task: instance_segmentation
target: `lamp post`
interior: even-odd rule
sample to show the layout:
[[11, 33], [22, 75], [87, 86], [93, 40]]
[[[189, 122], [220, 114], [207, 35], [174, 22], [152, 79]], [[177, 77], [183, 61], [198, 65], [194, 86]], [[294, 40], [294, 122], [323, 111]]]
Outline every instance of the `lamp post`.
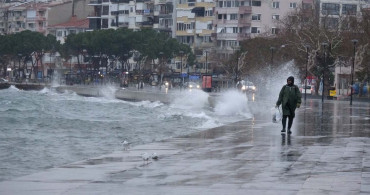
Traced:
[[161, 89], [162, 81], [162, 69], [163, 57], [164, 53], [163, 52], [159, 52], [159, 54], [161, 57], [161, 59], [159, 63], [159, 70], [160, 76], [159, 74], [160, 78], [160, 87]]
[[206, 69], [206, 74], [208, 74], [208, 51], [205, 51], [206, 55], [206, 65], [205, 63]]
[[276, 47], [270, 47], [271, 53], [271, 62], [270, 71], [272, 69], [273, 65], [273, 56], [275, 48]]
[[322, 76], [323, 74], [322, 79], [322, 103], [324, 102], [325, 88], [325, 76], [326, 60], [327, 56], [326, 52], [326, 48], [328, 44], [325, 42], [324, 42], [321, 44], [324, 48], [324, 63], [323, 67], [324, 66], [322, 70]]
[[21, 62], [22, 54], [18, 54], [19, 58], [18, 71], [18, 76], [17, 74], [19, 80], [20, 78], [20, 66]]
[[70, 55], [70, 68], [69, 79], [71, 85], [72, 79], [72, 57], [74, 56]]
[[190, 73], [189, 75], [190, 71], [189, 73], [189, 67], [190, 67], [188, 63], [187, 65], [187, 71], [188, 81], [189, 84], [190, 80]]
[[309, 59], [308, 50], [310, 47], [309, 45], [305, 45], [306, 51], [306, 61], [307, 59], [306, 64], [306, 68], [305, 81], [304, 79], [305, 83], [305, 87], [304, 90], [305, 94], [304, 99], [306, 104], [306, 100], [307, 90], [306, 92], [307, 88], [307, 84], [308, 70], [308, 65]]
[[183, 82], [182, 70], [183, 64], [182, 63], [182, 59], [184, 52], [182, 51], [178, 52], [180, 53], [181, 59], [180, 71], [180, 75], [182, 80], [182, 82], [180, 86], [180, 92], [182, 88], [184, 83]]
[[353, 44], [353, 60], [351, 72], [351, 92], [350, 101], [350, 105], [352, 105], [352, 93], [353, 95], [352, 91], [353, 87], [354, 69], [355, 60], [356, 52], [356, 45], [358, 42], [358, 40], [354, 39], [351, 41]]

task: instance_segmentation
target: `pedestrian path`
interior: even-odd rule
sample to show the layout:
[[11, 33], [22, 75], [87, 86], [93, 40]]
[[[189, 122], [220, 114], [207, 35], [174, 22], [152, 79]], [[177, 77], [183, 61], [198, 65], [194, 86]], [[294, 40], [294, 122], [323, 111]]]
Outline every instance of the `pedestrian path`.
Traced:
[[[254, 118], [193, 134], [139, 146], [90, 159], [78, 162], [0, 183], [0, 194], [138, 194], [221, 194], [348, 194], [370, 194], [370, 103], [356, 103], [351, 107], [346, 102], [332, 101], [323, 105], [317, 100], [309, 100], [298, 112], [293, 127], [293, 135], [280, 135], [280, 124], [275, 124], [270, 121], [270, 117], [265, 113], [256, 114]], [[158, 160], [150, 159], [146, 162], [142, 157], [143, 153], [158, 155]]]

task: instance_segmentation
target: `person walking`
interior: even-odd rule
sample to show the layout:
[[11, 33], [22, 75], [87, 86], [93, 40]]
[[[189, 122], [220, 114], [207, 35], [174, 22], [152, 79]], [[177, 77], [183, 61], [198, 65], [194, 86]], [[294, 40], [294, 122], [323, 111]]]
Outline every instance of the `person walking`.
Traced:
[[283, 86], [279, 94], [279, 97], [277, 102], [276, 103], [276, 107], [278, 107], [282, 104], [283, 117], [282, 122], [283, 128], [280, 132], [285, 133], [286, 131], [286, 121], [288, 117], [288, 134], [292, 134], [291, 129], [295, 115], [295, 109], [300, 107], [301, 101], [301, 94], [299, 89], [298, 86], [294, 85], [294, 78], [295, 77], [291, 76], [287, 78], [287, 84]]

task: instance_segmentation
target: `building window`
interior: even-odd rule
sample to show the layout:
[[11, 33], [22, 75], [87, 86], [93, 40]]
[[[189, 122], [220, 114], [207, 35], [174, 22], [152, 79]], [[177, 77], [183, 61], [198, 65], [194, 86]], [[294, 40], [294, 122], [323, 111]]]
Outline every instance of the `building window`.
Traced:
[[303, 3], [302, 6], [304, 10], [308, 10], [312, 9], [312, 4], [308, 3]]
[[274, 14], [276, 15], [272, 15], [272, 19], [275, 20], [279, 20], [279, 15]]
[[207, 43], [212, 42], [211, 40], [211, 36], [204, 36], [203, 38], [203, 42]]
[[278, 34], [278, 28], [273, 27], [271, 30], [271, 34]]
[[205, 12], [205, 16], [213, 16], [213, 10], [206, 10]]
[[272, 7], [277, 9], [278, 7], [279, 9], [279, 2], [273, 2]]
[[290, 3], [290, 8], [296, 8], [297, 7], [297, 3], [293, 2], [294, 3]]
[[102, 28], [108, 28], [108, 19], [102, 19]]
[[332, 29], [336, 29], [338, 28], [339, 22], [338, 18], [322, 18], [322, 24], [324, 24], [326, 28]]
[[218, 7], [221, 7], [222, 9], [223, 5], [223, 1], [219, 1]]
[[69, 30], [69, 34], [76, 34], [76, 30]]
[[226, 7], [232, 7], [232, 5], [231, 1], [226, 1], [227, 3]]
[[342, 14], [349, 15], [356, 15], [357, 11], [357, 5], [349, 4], [343, 4], [342, 7]]
[[238, 27], [233, 27], [233, 33], [238, 33]]
[[339, 4], [331, 3], [322, 3], [321, 13], [324, 15], [339, 15], [340, 6]]
[[252, 1], [252, 6], [259, 6], [260, 8], [261, 4], [261, 1]]
[[252, 20], [255, 21], [260, 21], [261, 19], [261, 14], [253, 14], [252, 16]]
[[211, 24], [207, 24], [207, 28], [208, 30], [212, 30], [213, 29], [213, 25]]
[[230, 20], [238, 20], [238, 14], [230, 14]]
[[102, 15], [109, 15], [109, 6], [103, 6]]
[[259, 34], [260, 32], [260, 28], [258, 27], [251, 27], [251, 33], [255, 34]]
[[62, 37], [63, 35], [63, 31], [57, 31], [56, 36], [58, 37]]

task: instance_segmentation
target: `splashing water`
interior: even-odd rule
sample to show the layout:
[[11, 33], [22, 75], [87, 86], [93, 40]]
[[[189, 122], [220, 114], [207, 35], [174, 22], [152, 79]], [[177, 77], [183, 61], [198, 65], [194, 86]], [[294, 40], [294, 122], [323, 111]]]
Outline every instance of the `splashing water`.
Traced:
[[257, 86], [258, 91], [258, 95], [259, 97], [269, 101], [275, 102], [278, 98], [279, 93], [281, 89], [286, 83], [286, 81], [289, 76], [293, 76], [295, 79], [295, 83], [296, 85], [300, 83], [300, 80], [299, 71], [294, 62], [295, 61], [291, 61], [286, 63], [279, 66], [279, 68], [275, 69], [274, 72], [269, 71], [265, 71], [255, 75], [252, 77], [255, 77], [255, 83]]
[[117, 88], [115, 86], [111, 85], [105, 85], [105, 86], [100, 88], [100, 92], [102, 93], [105, 98], [113, 100], [111, 99], [115, 99], [115, 94], [117, 90]]
[[223, 92], [219, 98], [217, 99], [214, 110], [216, 114], [221, 115], [231, 115], [233, 116], [238, 115], [247, 117], [251, 117], [251, 113], [249, 111], [248, 104], [248, 100], [247, 95], [236, 90], [229, 90], [224, 93]]
[[173, 104], [172, 102], [171, 107], [176, 108], [194, 110], [198, 110], [203, 108], [208, 105], [208, 100], [209, 94], [201, 90], [185, 90], [180, 92], [176, 92], [173, 97], [174, 97]]

